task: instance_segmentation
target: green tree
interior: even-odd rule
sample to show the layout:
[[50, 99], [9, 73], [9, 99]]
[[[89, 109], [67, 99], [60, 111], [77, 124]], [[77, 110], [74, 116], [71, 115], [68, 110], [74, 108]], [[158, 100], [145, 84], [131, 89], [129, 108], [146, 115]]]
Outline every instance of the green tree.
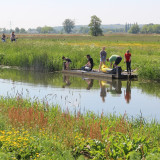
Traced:
[[5, 28], [2, 29], [3, 33], [7, 33], [7, 29]]
[[149, 33], [156, 33], [156, 25], [155, 25], [151, 23], [149, 24], [147, 24], [142, 27], [141, 32], [142, 33], [148, 34]]
[[155, 24], [157, 25], [154, 25], [154, 31], [156, 34], [160, 34], [160, 25], [159, 24]]
[[128, 32], [131, 33], [135, 34], [139, 33], [140, 29], [138, 24], [136, 23], [137, 24], [133, 24], [131, 28], [130, 28]]
[[19, 33], [20, 31], [20, 30], [17, 26], [15, 29], [15, 33]]
[[92, 36], [96, 36], [103, 35], [103, 32], [101, 28], [100, 29], [101, 24], [101, 20], [95, 15], [94, 14], [91, 18], [90, 24], [89, 25], [90, 29], [90, 33]]
[[79, 32], [80, 33], [85, 34], [89, 32], [89, 28], [87, 27], [80, 27]]
[[125, 32], [128, 32], [128, 24], [126, 22], [125, 26], [125, 30], [124, 28]]
[[69, 32], [70, 34], [75, 25], [75, 22], [73, 20], [69, 19], [65, 19], [65, 21], [63, 23], [63, 27], [65, 32], [69, 34]]
[[141, 29], [141, 33], [147, 34], [149, 32], [148, 29], [148, 25], [143, 25], [143, 27]]
[[51, 33], [53, 31], [53, 27], [45, 26], [41, 28], [41, 33]]
[[42, 33], [41, 32], [42, 27], [37, 27], [36, 30], [38, 33]]
[[148, 33], [154, 33], [154, 24], [150, 23], [152, 24], [148, 24]]
[[20, 33], [26, 33], [26, 30], [23, 28], [21, 28], [20, 31]]

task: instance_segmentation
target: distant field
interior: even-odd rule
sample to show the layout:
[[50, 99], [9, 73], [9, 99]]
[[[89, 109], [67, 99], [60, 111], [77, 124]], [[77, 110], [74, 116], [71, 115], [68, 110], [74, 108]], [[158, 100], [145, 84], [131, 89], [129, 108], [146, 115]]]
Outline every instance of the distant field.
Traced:
[[[145, 79], [160, 80], [159, 63], [160, 65], [160, 35], [146, 35], [116, 34], [108, 34], [104, 36], [100, 37], [92, 37], [88, 35], [42, 35], [44, 34], [36, 35], [31, 35], [27, 34], [25, 35], [17, 35], [18, 38], [16, 43], [11, 43], [8, 38], [6, 43], [0, 42], [0, 64], [4, 65], [17, 66], [29, 69], [39, 70], [43, 71], [45, 70], [50, 71], [61, 70], [62, 66], [62, 61], [61, 57], [64, 56], [71, 58], [72, 62], [71, 68], [81, 68], [86, 62], [86, 54], [90, 54], [94, 60], [94, 68], [98, 68], [99, 62], [99, 53], [102, 46], [106, 46], [107, 58], [113, 54], [117, 54], [123, 57], [125, 52], [129, 49], [132, 54], [132, 69], [137, 69], [140, 76]], [[121, 65], [122, 69], [126, 68], [122, 60]]]

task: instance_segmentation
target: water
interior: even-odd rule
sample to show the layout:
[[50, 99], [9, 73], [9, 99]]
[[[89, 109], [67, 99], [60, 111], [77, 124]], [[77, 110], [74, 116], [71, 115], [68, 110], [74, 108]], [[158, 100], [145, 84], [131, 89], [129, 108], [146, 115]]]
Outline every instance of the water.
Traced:
[[30, 98], [33, 100], [38, 100], [42, 103], [47, 103], [55, 105], [59, 105], [63, 110], [69, 109], [71, 111], [79, 111], [83, 112], [92, 111], [95, 113], [100, 114], [102, 113], [107, 114], [114, 113], [118, 115], [127, 113], [131, 117], [136, 117], [142, 115], [144, 118], [149, 119], [155, 118], [160, 121], [160, 93], [159, 91], [160, 87], [160, 83], [144, 83], [136, 81], [107, 80], [107, 81], [98, 80], [84, 79], [81, 77], [71, 77], [57, 73], [51, 73], [47, 74], [43, 73], [38, 73], [22, 71], [14, 70], [6, 70], [2, 69], [4, 70], [0, 70], [0, 96], [5, 96], [14, 97], [18, 95], [22, 96], [25, 98]]

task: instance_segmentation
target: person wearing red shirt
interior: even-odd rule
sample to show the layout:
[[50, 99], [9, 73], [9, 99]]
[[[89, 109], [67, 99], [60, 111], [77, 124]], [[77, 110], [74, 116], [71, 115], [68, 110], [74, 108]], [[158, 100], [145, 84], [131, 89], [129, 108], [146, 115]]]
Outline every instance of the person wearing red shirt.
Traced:
[[124, 64], [126, 61], [127, 72], [129, 72], [129, 70], [131, 74], [131, 54], [128, 49], [124, 56]]

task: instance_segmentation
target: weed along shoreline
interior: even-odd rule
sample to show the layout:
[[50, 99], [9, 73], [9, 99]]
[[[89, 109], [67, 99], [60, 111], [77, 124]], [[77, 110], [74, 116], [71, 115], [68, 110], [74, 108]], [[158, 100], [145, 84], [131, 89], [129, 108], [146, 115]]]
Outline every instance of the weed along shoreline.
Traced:
[[[68, 57], [72, 60], [71, 69], [80, 68], [86, 63], [86, 54], [90, 54], [94, 61], [94, 69], [97, 69], [99, 66], [99, 53], [102, 46], [106, 46], [107, 58], [114, 54], [119, 54], [123, 59], [125, 51], [129, 49], [132, 54], [132, 59], [131, 68], [137, 71], [139, 78], [147, 80], [159, 81], [160, 74], [159, 69], [160, 58], [159, 49], [160, 48], [159, 41], [160, 37], [157, 35], [150, 36], [152, 35], [125, 35], [119, 34], [113, 35], [112, 34], [99, 37], [95, 37], [75, 35], [70, 36], [54, 35], [45, 36], [45, 38], [37, 35], [23, 35], [14, 43], [9, 42], [4, 43], [0, 43], [0, 64], [6, 66], [15, 66], [26, 69], [30, 70], [41, 71], [50, 71], [48, 72], [58, 71], [62, 70], [62, 56]], [[126, 68], [125, 64], [121, 62], [120, 65], [122, 68], [124, 71]]]
[[107, 115], [96, 115], [95, 113], [89, 112], [82, 114], [78, 112], [74, 114], [67, 111], [62, 111], [59, 107], [49, 106], [47, 104], [42, 104], [36, 101], [32, 102], [27, 99], [22, 99], [21, 97], [9, 98], [1, 97], [0, 102], [0, 156], [7, 159], [11, 158], [14, 159], [57, 159], [57, 158], [73, 160], [86, 159], [144, 159], [149, 160], [151, 157], [156, 159], [160, 157], [160, 124], [155, 121], [147, 122], [143, 117], [131, 118], [128, 118], [126, 114], [117, 116], [113, 114]]

